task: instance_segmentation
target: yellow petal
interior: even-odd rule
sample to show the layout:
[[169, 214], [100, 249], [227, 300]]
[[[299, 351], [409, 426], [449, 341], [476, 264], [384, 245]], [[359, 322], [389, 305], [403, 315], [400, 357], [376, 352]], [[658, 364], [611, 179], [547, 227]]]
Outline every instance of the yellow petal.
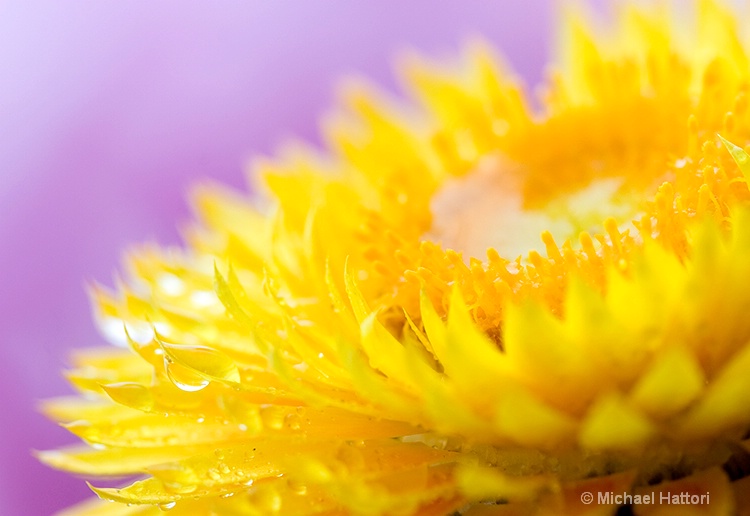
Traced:
[[619, 395], [604, 395], [590, 410], [582, 424], [579, 440], [582, 446], [588, 449], [597, 450], [637, 449], [648, 443], [655, 433], [655, 428], [645, 417], [627, 405]]
[[687, 407], [702, 393], [705, 385], [705, 378], [699, 364], [689, 351], [677, 346], [660, 354], [657, 360], [641, 378], [632, 391], [630, 397], [634, 405], [649, 416], [660, 419], [669, 417], [681, 411]]

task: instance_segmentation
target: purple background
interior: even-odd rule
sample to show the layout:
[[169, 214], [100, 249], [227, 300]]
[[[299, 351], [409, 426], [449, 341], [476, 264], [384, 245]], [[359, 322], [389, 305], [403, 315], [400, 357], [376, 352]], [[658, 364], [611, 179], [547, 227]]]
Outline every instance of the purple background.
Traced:
[[72, 392], [59, 375], [70, 349], [104, 343], [92, 325], [83, 283], [94, 279], [110, 284], [123, 250], [132, 243], [154, 240], [163, 243], [177, 243], [177, 225], [187, 219], [186, 187], [200, 178], [211, 178], [236, 186], [244, 186], [243, 172], [250, 156], [271, 151], [290, 134], [317, 142], [317, 120], [332, 103], [335, 79], [355, 71], [390, 89], [397, 88], [391, 66], [398, 49], [410, 46], [433, 56], [454, 53], [469, 34], [482, 34], [500, 48], [519, 74], [535, 85], [541, 79], [554, 15], [552, 0], [421, 1], [318, 1], [194, 2], [182, 0], [110, 2], [94, 1], [0, 2], [0, 354], [3, 407], [0, 441], [0, 514], [45, 515], [91, 495], [81, 479], [43, 467], [28, 452], [74, 442], [74, 438], [34, 411], [36, 400]]

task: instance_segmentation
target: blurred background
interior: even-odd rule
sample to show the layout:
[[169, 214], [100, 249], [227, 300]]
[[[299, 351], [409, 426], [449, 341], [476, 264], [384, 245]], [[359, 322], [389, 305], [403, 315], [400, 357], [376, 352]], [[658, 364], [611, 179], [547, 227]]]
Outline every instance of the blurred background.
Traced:
[[0, 427], [0, 513], [8, 515], [47, 515], [91, 495], [83, 480], [43, 467], [29, 453], [76, 441], [34, 410], [39, 399], [72, 393], [60, 375], [71, 349], [104, 344], [92, 324], [84, 284], [95, 280], [109, 285], [128, 244], [150, 241], [173, 245], [179, 242], [176, 228], [190, 217], [184, 194], [191, 183], [207, 178], [245, 189], [244, 169], [252, 156], [269, 153], [291, 135], [319, 144], [318, 119], [333, 103], [336, 79], [351, 74], [365, 76], [388, 90], [398, 91], [392, 65], [399, 49], [412, 48], [429, 55], [451, 55], [471, 34], [481, 34], [500, 49], [520, 76], [533, 85], [541, 80], [549, 49], [556, 4], [553, 0], [347, 1], [322, 0], [225, 2], [131, 0], [127, 2], [0, 1], [0, 361], [3, 404]]

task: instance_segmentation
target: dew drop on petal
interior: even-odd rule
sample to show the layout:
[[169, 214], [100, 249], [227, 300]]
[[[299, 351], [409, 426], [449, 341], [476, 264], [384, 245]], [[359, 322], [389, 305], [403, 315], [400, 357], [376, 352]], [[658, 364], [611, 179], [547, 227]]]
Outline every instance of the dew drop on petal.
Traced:
[[198, 489], [196, 484], [183, 484], [179, 486], [177, 486], [174, 490], [174, 491], [180, 494], [189, 494], [194, 492]]
[[300, 481], [289, 478], [287, 481], [287, 483], [291, 491], [299, 495], [305, 495], [307, 492], [307, 485]]
[[279, 430], [283, 428], [286, 412], [284, 408], [276, 406], [269, 406], [261, 409], [261, 418], [265, 426], [274, 430]]
[[175, 507], [176, 503], [175, 501], [171, 501], [166, 503], [158, 504], [158, 508], [163, 511], [167, 511]]
[[180, 389], [187, 392], [194, 392], [199, 391], [208, 386], [209, 382], [207, 379], [195, 371], [173, 361], [165, 355], [164, 362], [165, 369], [168, 377], [173, 384]]
[[300, 430], [301, 426], [301, 420], [300, 416], [294, 413], [286, 414], [284, 422], [287, 427], [292, 430], [296, 431]]
[[222, 352], [205, 346], [195, 345], [176, 344], [161, 342], [160, 344], [172, 361], [178, 362], [195, 376], [233, 382], [238, 382], [242, 379], [235, 361]]

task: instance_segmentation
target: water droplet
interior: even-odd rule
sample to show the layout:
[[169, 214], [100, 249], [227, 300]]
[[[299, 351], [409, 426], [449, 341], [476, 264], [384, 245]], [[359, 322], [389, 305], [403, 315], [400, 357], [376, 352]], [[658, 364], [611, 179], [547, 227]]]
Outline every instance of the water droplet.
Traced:
[[193, 484], [175, 484], [170, 486], [170, 490], [175, 493], [182, 494], [189, 494], [195, 492], [197, 489], [197, 485]]
[[307, 492], [307, 485], [300, 481], [289, 478], [287, 481], [287, 483], [291, 491], [299, 495], [305, 495]]
[[235, 493], [233, 492], [229, 492], [221, 495], [221, 498], [229, 498], [233, 496], [234, 496]]
[[301, 426], [301, 419], [299, 415], [295, 414], [287, 414], [284, 421], [287, 428], [292, 429], [290, 430], [296, 431], [300, 430]]
[[261, 417], [264, 424], [268, 427], [275, 430], [283, 429], [284, 419], [286, 415], [286, 411], [283, 407], [273, 406], [262, 408], [261, 413]]
[[167, 511], [175, 507], [176, 503], [175, 501], [171, 501], [166, 503], [158, 504], [158, 508], [163, 511]]
[[172, 361], [177, 362], [183, 366], [194, 374], [202, 375], [203, 378], [211, 378], [235, 383], [240, 381], [240, 375], [239, 370], [234, 360], [222, 352], [212, 348], [198, 345], [176, 344], [164, 342], [159, 342]]
[[224, 450], [220, 449], [218, 449], [214, 451], [214, 455], [219, 459], [223, 459], [225, 457], [225, 453]]
[[175, 494], [185, 494], [194, 492], [197, 488], [197, 484], [202, 480], [196, 473], [194, 469], [175, 463], [165, 463], [163, 464], [155, 465], [149, 468], [151, 473], [163, 483], [165, 490]]
[[221, 463], [219, 466], [219, 470], [222, 474], [226, 474], [230, 473], [231, 470], [230, 469], [225, 463]]
[[187, 392], [194, 392], [202, 390], [209, 384], [208, 380], [196, 371], [175, 362], [166, 355], [164, 358], [164, 364], [168, 377], [173, 384], [180, 389]]

